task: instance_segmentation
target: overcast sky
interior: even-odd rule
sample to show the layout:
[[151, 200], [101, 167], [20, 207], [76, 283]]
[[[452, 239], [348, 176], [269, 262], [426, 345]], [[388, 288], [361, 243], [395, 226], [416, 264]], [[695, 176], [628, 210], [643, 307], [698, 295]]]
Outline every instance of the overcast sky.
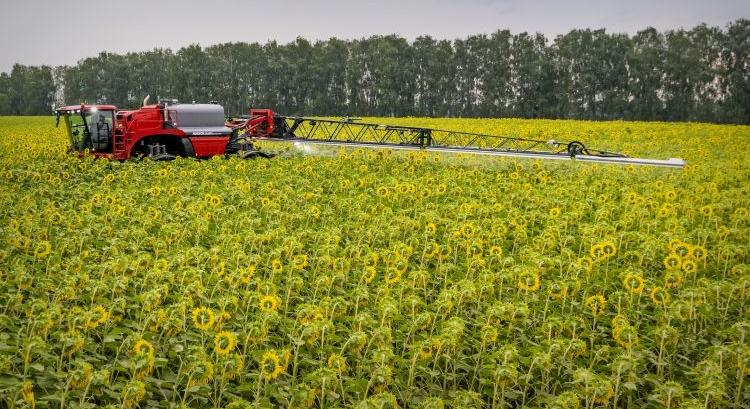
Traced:
[[425, 33], [438, 38], [455, 39], [478, 33], [489, 33], [499, 29], [509, 29], [513, 32], [541, 32], [551, 38], [574, 28], [604, 28], [609, 31], [633, 33], [650, 25], [658, 29], [689, 28], [701, 23], [722, 27], [739, 18], [750, 18], [750, 0], [424, 0], [390, 0], [368, 1], [346, 0], [136, 0], [118, 1], [0, 0], [0, 71], [8, 72], [14, 63], [58, 65], [75, 64], [79, 59], [95, 55], [102, 51], [119, 52], [148, 50], [156, 47], [177, 49], [196, 42], [204, 46], [226, 42], [265, 42], [271, 39], [286, 43], [300, 36], [313, 40], [334, 37], [348, 39], [395, 33], [410, 39]]

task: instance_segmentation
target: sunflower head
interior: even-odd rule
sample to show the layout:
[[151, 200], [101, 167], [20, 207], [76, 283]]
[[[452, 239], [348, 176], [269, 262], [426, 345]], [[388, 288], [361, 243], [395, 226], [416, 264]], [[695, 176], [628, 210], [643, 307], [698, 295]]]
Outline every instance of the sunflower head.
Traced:
[[192, 319], [194, 326], [198, 329], [202, 331], [206, 331], [210, 329], [214, 322], [215, 318], [215, 314], [213, 310], [207, 307], [199, 307], [192, 310]]
[[656, 286], [652, 289], [650, 293], [650, 297], [653, 303], [657, 305], [663, 305], [667, 303], [670, 299], [670, 295], [664, 288]]
[[259, 307], [262, 312], [273, 312], [277, 310], [282, 300], [277, 296], [272, 294], [268, 294], [263, 296], [259, 300]]
[[281, 358], [275, 350], [269, 350], [264, 353], [261, 358], [260, 361], [261, 374], [266, 381], [270, 381], [276, 379], [284, 370]]
[[534, 292], [540, 289], [540, 278], [539, 273], [535, 271], [525, 270], [519, 274], [517, 285], [518, 289], [523, 291], [530, 292]]
[[599, 315], [605, 311], [606, 305], [606, 300], [604, 296], [600, 294], [599, 294], [588, 297], [585, 302], [587, 307], [588, 307], [590, 312], [595, 316]]
[[232, 333], [228, 331], [223, 331], [216, 334], [214, 338], [214, 351], [217, 355], [221, 356], [225, 356], [230, 354], [236, 345], [237, 341], [236, 336]]
[[642, 275], [633, 272], [629, 272], [624, 276], [623, 281], [623, 285], [627, 291], [636, 294], [642, 293], [644, 286], [645, 281]]
[[143, 339], [139, 339], [134, 343], [131, 353], [136, 357], [154, 357], [154, 349], [153, 345], [149, 342]]

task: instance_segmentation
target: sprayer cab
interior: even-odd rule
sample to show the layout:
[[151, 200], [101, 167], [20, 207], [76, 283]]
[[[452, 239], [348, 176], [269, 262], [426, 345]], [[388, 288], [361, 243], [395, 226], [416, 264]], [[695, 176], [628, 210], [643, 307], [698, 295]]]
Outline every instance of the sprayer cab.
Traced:
[[111, 105], [90, 105], [83, 104], [76, 106], [67, 106], [56, 109], [56, 118], [58, 127], [62, 118], [70, 143], [68, 151], [77, 152], [89, 151], [93, 153], [102, 153], [111, 152], [115, 125], [115, 115], [116, 107]]

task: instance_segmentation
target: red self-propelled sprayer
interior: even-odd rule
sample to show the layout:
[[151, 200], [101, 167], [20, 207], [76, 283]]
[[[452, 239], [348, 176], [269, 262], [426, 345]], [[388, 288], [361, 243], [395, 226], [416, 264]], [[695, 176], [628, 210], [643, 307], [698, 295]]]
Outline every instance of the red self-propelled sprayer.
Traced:
[[243, 158], [272, 157], [273, 155], [257, 148], [253, 141], [264, 140], [350, 147], [413, 150], [448, 153], [465, 153], [496, 156], [655, 166], [681, 168], [686, 163], [681, 159], [673, 158], [666, 160], [634, 158], [622, 154], [587, 148], [583, 143], [576, 141], [566, 142], [548, 141], [427, 128], [366, 123], [350, 118], [336, 120], [276, 115], [271, 109], [250, 109], [247, 118], [227, 118], [221, 105], [213, 103], [205, 104], [183, 103], [170, 99], [163, 99], [156, 103], [133, 110], [118, 110], [114, 105], [91, 105], [85, 104], [56, 108], [58, 126], [62, 118], [70, 140], [69, 150], [80, 154], [87, 153], [99, 157], [121, 160], [133, 158], [145, 158], [153, 160], [172, 160], [179, 156], [184, 157], [207, 158], [219, 155], [238, 155]]

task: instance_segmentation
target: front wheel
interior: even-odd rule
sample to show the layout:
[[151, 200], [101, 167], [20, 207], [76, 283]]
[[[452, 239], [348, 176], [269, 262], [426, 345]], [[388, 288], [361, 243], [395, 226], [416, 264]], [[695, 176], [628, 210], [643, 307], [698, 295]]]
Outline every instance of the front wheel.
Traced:
[[146, 158], [151, 160], [154, 161], [172, 161], [176, 159], [175, 155], [168, 154], [164, 153], [166, 154], [152, 155], [146, 156]]
[[275, 155], [274, 154], [270, 154], [262, 151], [252, 150], [254, 151], [247, 151], [241, 154], [241, 158], [244, 159], [251, 159], [262, 158], [269, 159], [274, 157]]

